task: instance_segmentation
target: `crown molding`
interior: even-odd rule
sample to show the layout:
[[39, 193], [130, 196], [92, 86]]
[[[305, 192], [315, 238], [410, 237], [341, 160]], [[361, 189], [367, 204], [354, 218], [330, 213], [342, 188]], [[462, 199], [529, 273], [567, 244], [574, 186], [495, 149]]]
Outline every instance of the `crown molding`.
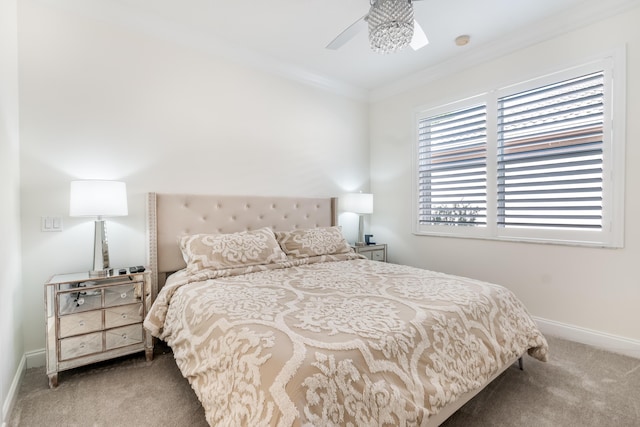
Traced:
[[119, 2], [94, 0], [34, 0], [50, 8], [61, 8], [71, 13], [89, 16], [95, 19], [124, 27], [128, 29], [211, 54], [283, 78], [360, 101], [375, 102], [410, 90], [446, 76], [478, 65], [604, 19], [613, 16], [640, 5], [640, 0], [590, 0], [577, 8], [573, 8], [546, 20], [521, 29], [516, 33], [497, 41], [470, 48], [464, 54], [453, 57], [388, 84], [384, 84], [369, 90], [317, 73], [294, 64], [277, 59], [239, 46], [198, 29], [188, 27], [145, 13], [143, 9], [133, 10]]
[[469, 50], [466, 54], [457, 56], [422, 70], [390, 84], [380, 86], [369, 91], [369, 102], [375, 102], [399, 94], [452, 74], [498, 58], [516, 51], [619, 14], [640, 5], [640, 0], [593, 0], [577, 8], [568, 9], [565, 13], [521, 29], [518, 33], [505, 37], [498, 41], [487, 43]]
[[89, 17], [96, 20], [120, 26], [129, 30], [203, 52], [274, 75], [360, 101], [368, 101], [368, 90], [316, 73], [294, 64], [279, 60], [252, 50], [241, 47], [196, 28], [191, 28], [148, 13], [141, 9], [126, 7], [123, 3], [111, 1], [89, 0], [35, 0], [39, 4], [54, 9], [62, 9], [69, 13]]

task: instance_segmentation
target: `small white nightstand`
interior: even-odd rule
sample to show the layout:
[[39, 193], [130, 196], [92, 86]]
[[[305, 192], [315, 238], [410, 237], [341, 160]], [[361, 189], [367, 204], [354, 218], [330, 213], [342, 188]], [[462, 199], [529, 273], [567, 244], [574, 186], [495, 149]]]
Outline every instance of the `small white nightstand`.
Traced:
[[45, 285], [46, 349], [46, 369], [50, 387], [57, 387], [59, 372], [96, 362], [134, 353], [144, 351], [148, 361], [153, 359], [153, 338], [143, 327], [142, 323], [148, 310], [151, 278], [149, 270], [142, 273], [117, 274], [104, 277], [89, 277], [88, 272], [70, 274], [54, 275]]
[[362, 254], [371, 260], [385, 262], [387, 261], [387, 244], [373, 244], [375, 245], [356, 246], [352, 246], [356, 253]]

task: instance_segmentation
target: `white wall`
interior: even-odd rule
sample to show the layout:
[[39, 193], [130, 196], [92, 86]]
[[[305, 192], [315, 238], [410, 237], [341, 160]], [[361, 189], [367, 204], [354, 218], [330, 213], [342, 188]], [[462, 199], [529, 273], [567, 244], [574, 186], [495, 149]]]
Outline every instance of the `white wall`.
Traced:
[[2, 206], [0, 210], [0, 353], [0, 404], [2, 404], [2, 423], [7, 421], [13, 391], [15, 375], [24, 352], [21, 317], [22, 297], [22, 288], [20, 280], [21, 263], [20, 256], [19, 165], [18, 82], [18, 68], [16, 16], [16, 0], [0, 0], [0, 198]]
[[[475, 277], [507, 286], [519, 296], [534, 316], [571, 326], [633, 340], [640, 340], [640, 280], [636, 269], [640, 255], [640, 224], [634, 220], [640, 216], [640, 201], [637, 196], [640, 190], [640, 122], [636, 119], [640, 113], [640, 43], [640, 7], [626, 13], [475, 67], [423, 85], [413, 90], [375, 102], [371, 107], [371, 185], [376, 197], [376, 209], [373, 219], [373, 231], [377, 240], [389, 242], [389, 257], [393, 261], [456, 274]], [[627, 48], [627, 102], [625, 248], [618, 250], [501, 242], [495, 241], [417, 236], [411, 235], [412, 177], [412, 152], [414, 141], [414, 110], [423, 105], [450, 102], [529, 77], [549, 72], [626, 44]]]
[[[144, 263], [144, 193], [149, 191], [242, 194], [330, 196], [357, 189], [367, 190], [369, 176], [376, 199], [372, 230], [377, 241], [388, 243], [390, 260], [492, 281], [510, 287], [538, 317], [637, 340], [640, 336], [635, 304], [640, 300], [640, 289], [632, 266], [640, 254], [640, 227], [627, 220], [625, 249], [610, 250], [412, 236], [411, 231], [411, 162], [414, 108], [432, 102], [455, 100], [538, 70], [549, 71], [563, 64], [628, 42], [627, 218], [638, 217], [639, 201], [635, 199], [640, 171], [632, 166], [640, 159], [640, 150], [634, 143], [640, 132], [640, 124], [633, 123], [640, 107], [639, 83], [632, 77], [640, 72], [638, 10], [571, 33], [371, 105], [338, 94], [307, 86], [120, 25], [52, 6], [55, 2], [24, 0], [18, 4], [18, 32], [20, 43], [20, 177], [22, 256], [23, 264], [21, 288], [19, 271], [5, 267], [2, 273], [18, 301], [23, 291], [25, 300], [21, 320], [13, 308], [1, 312], [14, 326], [1, 322], [2, 343], [9, 342], [15, 356], [44, 349], [43, 282], [54, 273], [88, 270], [91, 265], [92, 223], [68, 216], [68, 181], [88, 178], [121, 179], [128, 183], [130, 215], [108, 221], [112, 266], [126, 266]], [[3, 135], [2, 154], [3, 191], [17, 201], [17, 144], [6, 145]], [[64, 232], [40, 233], [40, 216], [57, 214], [63, 218]], [[17, 207], [2, 208], [3, 226], [18, 228]], [[15, 255], [21, 240], [16, 236], [0, 243], [1, 249]], [[2, 359], [0, 374], [15, 372], [16, 361]], [[2, 298], [0, 308], [20, 306]], [[354, 219], [342, 216], [344, 223]]]
[[[74, 179], [118, 179], [127, 182], [129, 197], [129, 216], [107, 221], [112, 266], [138, 265], [145, 262], [144, 229], [144, 195], [147, 191], [263, 195], [331, 196], [358, 189], [367, 190], [369, 171], [368, 144], [368, 108], [366, 102], [291, 81], [113, 23], [45, 5], [55, 3], [26, 0], [19, 3], [22, 218], [25, 306], [24, 314], [25, 350], [30, 351], [44, 348], [43, 311], [43, 283], [54, 273], [89, 270], [92, 258], [93, 223], [68, 216], [69, 182]], [[40, 233], [40, 216], [55, 215], [63, 216], [64, 232]]]

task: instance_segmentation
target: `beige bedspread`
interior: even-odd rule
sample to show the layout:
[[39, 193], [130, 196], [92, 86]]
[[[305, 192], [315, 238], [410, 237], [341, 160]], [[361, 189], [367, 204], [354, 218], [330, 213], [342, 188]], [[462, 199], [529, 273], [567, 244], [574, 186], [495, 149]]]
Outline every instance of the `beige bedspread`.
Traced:
[[476, 388], [509, 361], [527, 351], [536, 359], [547, 360], [547, 343], [522, 304], [509, 290], [500, 286], [415, 268], [360, 259], [353, 253], [222, 272], [204, 271], [192, 276], [178, 274], [163, 288], [145, 321], [145, 327], [172, 347], [179, 368], [191, 384], [205, 409], [208, 422], [216, 426], [358, 426], [419, 426], [445, 405], [467, 391]]

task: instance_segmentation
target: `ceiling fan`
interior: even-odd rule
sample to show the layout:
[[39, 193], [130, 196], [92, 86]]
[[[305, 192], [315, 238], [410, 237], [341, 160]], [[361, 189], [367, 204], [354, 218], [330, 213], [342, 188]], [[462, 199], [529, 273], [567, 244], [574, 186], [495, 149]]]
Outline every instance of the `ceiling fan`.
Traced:
[[342, 32], [330, 43], [325, 47], [328, 49], [337, 50], [350, 40], [366, 26], [368, 26], [370, 46], [373, 51], [380, 53], [390, 53], [398, 51], [410, 45], [415, 51], [429, 44], [428, 40], [420, 25], [414, 18], [412, 2], [421, 0], [369, 0], [371, 5], [369, 12]]

